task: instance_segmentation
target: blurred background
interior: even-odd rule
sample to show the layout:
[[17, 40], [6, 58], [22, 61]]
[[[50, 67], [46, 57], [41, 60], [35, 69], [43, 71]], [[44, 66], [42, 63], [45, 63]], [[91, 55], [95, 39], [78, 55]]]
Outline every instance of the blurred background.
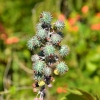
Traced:
[[[33, 99], [36, 94], [37, 93], [33, 93], [32, 88], [33, 79], [32, 70], [31, 54], [26, 45], [28, 39], [34, 35], [35, 35], [36, 30], [35, 28], [36, 24], [39, 20], [39, 16], [42, 11], [48, 11], [52, 14], [53, 18], [53, 22], [58, 19], [64, 21], [65, 25], [65, 29], [63, 30], [64, 38], [62, 42], [62, 44], [67, 44], [70, 48], [70, 53], [66, 58], [65, 56], [64, 60], [67, 64], [69, 67], [69, 71], [64, 75], [59, 77], [55, 76], [55, 82], [53, 83], [53, 87], [49, 90], [50, 98], [53, 100], [60, 100], [60, 98], [64, 95], [68, 93], [67, 89], [71, 87], [77, 88], [87, 92], [94, 96], [96, 96], [100, 97], [100, 0], [0, 0], [0, 92], [0, 100], [33, 100]], [[62, 92], [62, 89], [66, 89], [64, 90]]]

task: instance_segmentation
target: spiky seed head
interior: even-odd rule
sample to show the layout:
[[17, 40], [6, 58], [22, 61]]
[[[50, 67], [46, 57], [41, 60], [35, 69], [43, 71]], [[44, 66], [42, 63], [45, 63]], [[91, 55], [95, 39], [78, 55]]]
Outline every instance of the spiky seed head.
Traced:
[[54, 25], [57, 29], [58, 30], [62, 30], [63, 29], [65, 25], [63, 21], [59, 20], [57, 21], [56, 21]]
[[60, 62], [56, 67], [56, 68], [60, 74], [64, 74], [67, 70], [68, 72], [68, 67], [64, 62]]
[[59, 49], [59, 54], [63, 57], [67, 55], [68, 55], [69, 51], [69, 47], [66, 45], [62, 45], [60, 51]]
[[39, 56], [37, 54], [33, 54], [35, 55], [32, 55], [31, 59], [34, 63], [35, 62], [39, 60]]
[[40, 22], [45, 23], [49, 23], [47, 24], [51, 23], [52, 17], [50, 13], [51, 12], [42, 12], [40, 16]]
[[62, 39], [60, 35], [56, 33], [55, 33], [51, 35], [51, 40], [53, 44], [57, 44], [57, 43], [61, 42]]
[[37, 38], [38, 37], [41, 39], [45, 39], [47, 35], [47, 31], [45, 29], [41, 29], [39, 31], [38, 29], [36, 36], [37, 34]]
[[39, 81], [43, 79], [43, 74], [34, 74], [33, 79]]
[[35, 35], [33, 38], [33, 45], [36, 46], [40, 47], [41, 43]]
[[44, 61], [38, 60], [40, 61], [36, 61], [33, 65], [33, 70], [37, 72], [42, 73], [44, 69], [44, 68], [46, 65]]
[[52, 71], [51, 72], [51, 68], [49, 67], [45, 67], [44, 70], [44, 75], [46, 76], [50, 76]]
[[31, 50], [35, 49], [34, 48], [33, 42], [34, 44], [33, 38], [30, 38], [27, 43], [27, 47]]
[[47, 56], [54, 55], [55, 51], [55, 48], [52, 46], [54, 45], [48, 44], [47, 43], [43, 49], [43, 51], [46, 57]]
[[38, 23], [36, 26], [37, 31], [38, 30], [42, 29], [42, 23]]

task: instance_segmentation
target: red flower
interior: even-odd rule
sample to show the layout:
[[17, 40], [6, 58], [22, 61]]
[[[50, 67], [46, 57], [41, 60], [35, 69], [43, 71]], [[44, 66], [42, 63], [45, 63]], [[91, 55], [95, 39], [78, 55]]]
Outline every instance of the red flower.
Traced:
[[65, 93], [68, 91], [64, 89], [63, 90], [62, 92]]
[[65, 21], [66, 18], [65, 18], [64, 14], [60, 14], [58, 17], [59, 20], [64, 21]]
[[71, 26], [70, 29], [71, 32], [78, 32], [79, 28], [78, 26]]
[[73, 26], [72, 29], [75, 33], [76, 32], [79, 30], [79, 27], [77, 26]]
[[70, 25], [74, 25], [76, 22], [77, 21], [76, 18], [69, 18], [68, 21]]
[[76, 20], [79, 20], [81, 17], [78, 13], [76, 16]]
[[100, 18], [100, 12], [96, 14], [96, 17]]
[[11, 44], [18, 43], [19, 42], [19, 38], [17, 37], [9, 37], [11, 38], [7, 38], [5, 41], [6, 44]]
[[87, 13], [89, 11], [89, 7], [86, 5], [84, 6], [83, 6], [81, 10], [82, 12], [83, 13]]
[[91, 27], [92, 30], [100, 30], [100, 23], [96, 23], [98, 24], [92, 24]]
[[0, 37], [3, 41], [4, 40], [8, 37], [7, 36], [4, 32], [3, 35], [2, 33]]
[[66, 93], [68, 91], [62, 87], [58, 87], [57, 90], [58, 95], [59, 94], [62, 93]]
[[63, 92], [63, 88], [62, 87], [58, 87], [57, 89], [57, 93], [59, 93], [59, 94]]

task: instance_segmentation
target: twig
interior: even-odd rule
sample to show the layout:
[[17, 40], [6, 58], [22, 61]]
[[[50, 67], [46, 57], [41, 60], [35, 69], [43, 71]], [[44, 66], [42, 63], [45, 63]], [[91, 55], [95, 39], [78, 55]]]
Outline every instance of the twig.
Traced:
[[11, 64], [12, 58], [10, 57], [9, 56], [8, 60], [4, 74], [3, 80], [3, 84], [4, 90], [7, 90], [6, 85], [6, 81], [7, 77]]
[[26, 72], [30, 74], [33, 74], [33, 71], [24, 65], [18, 58], [18, 56], [14, 55], [14, 58], [20, 67], [21, 68]]
[[0, 100], [4, 100], [3, 95], [0, 95]]
[[[24, 86], [20, 87], [18, 87], [17, 86], [16, 91], [24, 90], [31, 89], [33, 88], [30, 86]], [[0, 94], [1, 95], [10, 93], [10, 90], [4, 90], [6, 91], [1, 91]]]

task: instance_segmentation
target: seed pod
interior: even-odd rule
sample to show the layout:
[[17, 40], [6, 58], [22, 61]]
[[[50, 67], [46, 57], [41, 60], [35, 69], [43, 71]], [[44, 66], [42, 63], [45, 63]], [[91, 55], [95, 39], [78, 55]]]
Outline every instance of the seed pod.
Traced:
[[58, 28], [56, 29], [58, 30], [62, 30], [63, 29], [65, 25], [63, 21], [59, 20], [54, 23], [54, 27]]
[[38, 60], [40, 61], [36, 61], [33, 65], [33, 70], [37, 72], [42, 73], [44, 68], [46, 65], [44, 61]]
[[39, 60], [39, 56], [36, 54], [34, 55], [32, 55], [31, 59], [34, 63], [35, 62]]
[[51, 72], [51, 68], [47, 67], [45, 67], [44, 70], [44, 75], [46, 76], [50, 76], [52, 71]]
[[38, 29], [36, 36], [37, 34], [37, 38], [38, 37], [41, 39], [45, 39], [47, 35], [47, 31], [45, 29], [41, 29], [39, 31]]
[[56, 67], [56, 68], [60, 74], [64, 74], [67, 70], [68, 72], [68, 67], [64, 62], [60, 62]]
[[52, 17], [50, 13], [48, 12], [42, 12], [40, 16], [40, 22], [45, 23], [51, 23]]
[[34, 50], [34, 46], [33, 43], [34, 43], [33, 38], [32, 38], [28, 40], [27, 45], [27, 46], [30, 50]]
[[34, 74], [34, 78], [32, 79], [39, 81], [43, 79], [43, 74]]
[[33, 45], [36, 46], [40, 47], [41, 43], [35, 35], [33, 38]]
[[68, 55], [69, 51], [69, 47], [66, 45], [61, 46], [61, 49], [59, 50], [59, 54], [62, 56], [64, 56]]
[[38, 23], [36, 26], [37, 31], [38, 30], [41, 30], [42, 28], [42, 23]]
[[55, 33], [56, 34], [52, 34], [51, 36], [51, 40], [53, 44], [59, 44], [57, 43], [61, 42], [62, 39], [61, 36]]
[[54, 55], [55, 52], [55, 48], [50, 44], [46, 44], [46, 45], [43, 49], [43, 51], [46, 57], [47, 56]]

